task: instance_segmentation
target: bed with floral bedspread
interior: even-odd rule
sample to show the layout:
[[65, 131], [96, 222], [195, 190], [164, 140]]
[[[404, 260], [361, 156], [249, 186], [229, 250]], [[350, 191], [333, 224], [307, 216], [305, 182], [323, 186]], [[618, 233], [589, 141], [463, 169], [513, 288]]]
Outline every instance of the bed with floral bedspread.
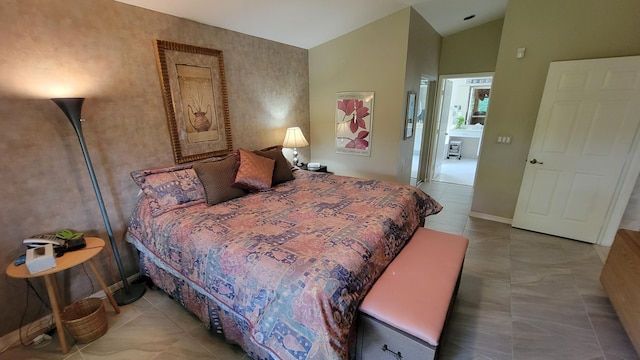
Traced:
[[239, 343], [246, 352], [255, 358], [292, 359], [347, 359], [359, 303], [387, 265], [397, 254], [426, 216], [439, 212], [442, 206], [415, 186], [299, 170], [293, 172], [295, 179], [274, 186], [267, 191], [256, 192], [211, 206], [201, 202], [154, 213], [158, 204], [147, 196], [140, 197], [128, 229], [127, 238], [140, 252], [141, 271], [198, 316], [207, 325], [221, 325], [227, 339]]

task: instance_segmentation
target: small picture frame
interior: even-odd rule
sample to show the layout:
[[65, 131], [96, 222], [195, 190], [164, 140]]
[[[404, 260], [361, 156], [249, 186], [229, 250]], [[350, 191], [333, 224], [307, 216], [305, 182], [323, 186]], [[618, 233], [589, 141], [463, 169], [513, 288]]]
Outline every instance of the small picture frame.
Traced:
[[404, 134], [403, 138], [406, 140], [412, 137], [414, 132], [414, 128], [416, 108], [415, 103], [416, 105], [416, 93], [412, 91], [408, 91], [405, 120], [404, 129]]

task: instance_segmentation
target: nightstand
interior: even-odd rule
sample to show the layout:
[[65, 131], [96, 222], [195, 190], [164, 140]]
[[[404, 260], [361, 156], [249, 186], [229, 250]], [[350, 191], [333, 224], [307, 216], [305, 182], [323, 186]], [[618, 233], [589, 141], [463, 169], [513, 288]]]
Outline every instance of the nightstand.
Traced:
[[317, 172], [322, 172], [326, 173], [328, 172], [327, 168], [328, 167], [323, 165], [321, 166], [317, 169], [309, 169], [306, 164], [304, 165], [298, 166], [300, 169], [305, 170]]
[[103, 250], [105, 244], [104, 240], [94, 237], [86, 237], [86, 247], [73, 251], [66, 252], [62, 257], [56, 257], [56, 267], [33, 274], [30, 273], [25, 264], [17, 266], [13, 264], [9, 265], [6, 270], [7, 275], [14, 278], [22, 278], [27, 279], [40, 277], [44, 278], [47, 291], [57, 330], [59, 334], [61, 348], [64, 354], [68, 353], [69, 349], [61, 316], [64, 306], [60, 301], [56, 273], [66, 270], [86, 262], [93, 273], [116, 313], [120, 313], [120, 309], [103, 279], [100, 275], [94, 263], [92, 258]]

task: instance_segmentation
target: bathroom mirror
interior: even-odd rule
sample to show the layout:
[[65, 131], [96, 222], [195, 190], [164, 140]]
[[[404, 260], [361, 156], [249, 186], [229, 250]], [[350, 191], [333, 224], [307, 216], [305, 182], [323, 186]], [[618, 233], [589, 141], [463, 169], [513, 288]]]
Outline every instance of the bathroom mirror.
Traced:
[[489, 103], [490, 93], [490, 88], [483, 88], [475, 87], [470, 89], [469, 113], [467, 117], [469, 126], [470, 125], [480, 124], [484, 125], [487, 111]]

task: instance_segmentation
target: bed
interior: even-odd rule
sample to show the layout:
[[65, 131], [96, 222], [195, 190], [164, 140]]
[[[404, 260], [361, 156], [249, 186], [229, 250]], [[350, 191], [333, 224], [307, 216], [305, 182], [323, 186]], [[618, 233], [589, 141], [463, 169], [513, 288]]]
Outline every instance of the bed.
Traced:
[[[237, 190], [237, 186], [225, 188], [229, 184], [219, 180], [212, 188], [210, 177], [239, 176], [238, 166], [249, 156], [244, 153], [224, 158], [226, 168], [221, 170], [220, 159], [209, 162], [218, 168], [208, 174], [202, 172], [202, 164], [189, 164], [160, 169], [135, 171], [131, 175], [142, 189], [127, 231], [127, 239], [140, 253], [140, 272], [201, 319], [205, 325], [223, 333], [227, 340], [237, 343], [254, 359], [347, 359], [354, 336], [357, 307], [371, 286], [425, 218], [440, 211], [440, 204], [416, 187], [381, 181], [361, 179], [296, 169], [277, 180], [277, 170], [289, 167], [278, 149], [271, 154], [275, 159], [272, 166], [273, 182], [261, 190], [246, 188], [219, 201], [210, 201], [214, 189]], [[233, 162], [233, 173], [228, 173]]]

